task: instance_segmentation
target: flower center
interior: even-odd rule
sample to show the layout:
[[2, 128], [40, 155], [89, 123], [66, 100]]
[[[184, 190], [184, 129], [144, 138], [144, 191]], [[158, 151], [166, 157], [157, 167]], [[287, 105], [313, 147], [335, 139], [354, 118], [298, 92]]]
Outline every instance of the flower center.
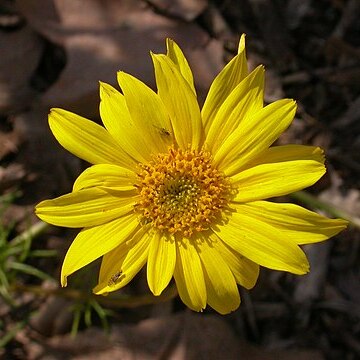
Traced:
[[167, 231], [172, 234], [179, 233], [184, 236], [189, 237], [195, 232], [206, 230], [213, 221], [218, 218], [222, 211], [228, 204], [230, 193], [230, 185], [225, 176], [212, 166], [211, 155], [206, 151], [174, 149], [172, 146], [167, 154], [159, 154], [149, 163], [140, 165], [137, 187], [140, 197], [135, 209], [140, 213], [142, 223], [151, 223], [153, 227], [163, 231]]

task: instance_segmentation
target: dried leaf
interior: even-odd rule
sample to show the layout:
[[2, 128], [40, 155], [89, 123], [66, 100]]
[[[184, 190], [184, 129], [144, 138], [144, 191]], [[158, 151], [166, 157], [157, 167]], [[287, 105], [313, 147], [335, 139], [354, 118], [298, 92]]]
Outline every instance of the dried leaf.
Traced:
[[31, 87], [30, 80], [39, 62], [43, 49], [43, 42], [33, 30], [28, 25], [12, 31], [0, 32], [0, 46], [1, 50], [0, 63], [0, 114], [6, 114], [15, 112], [28, 106], [38, 93]]
[[164, 52], [165, 48], [164, 38], [169, 37], [180, 43], [189, 60], [195, 74], [200, 96], [204, 94], [216, 72], [221, 68], [223, 54], [222, 47], [216, 40], [210, 40], [208, 36], [200, 27], [193, 23], [188, 24], [156, 14], [150, 8], [140, 1], [88, 0], [84, 7], [84, 1], [62, 0], [45, 0], [41, 2], [34, 0], [26, 0], [19, 3], [20, 9], [31, 25], [44, 36], [57, 44], [64, 46], [67, 54], [67, 65], [57, 81], [47, 92], [42, 99], [44, 106], [56, 106], [69, 108], [86, 116], [96, 116], [98, 112], [98, 80], [115, 83], [117, 70], [122, 70], [128, 72], [141, 79], [146, 83], [154, 86], [154, 77], [149, 52]]
[[194, 20], [197, 17], [204, 11], [208, 4], [208, 0], [148, 0], [155, 8], [164, 13], [170, 16], [178, 17], [179, 18], [188, 21]]
[[[62, 358], [70, 358], [76, 360], [106, 360], [111, 359], [134, 360], [153, 360], [157, 359], [178, 360], [196, 360], [200, 359], [215, 360], [221, 359], [232, 360], [242, 359], [247, 360], [322, 360], [323, 358], [319, 352], [311, 350], [267, 350], [236, 339], [231, 329], [224, 319], [211, 315], [196, 314], [188, 312], [165, 317], [145, 320], [135, 325], [114, 326], [108, 337], [101, 329], [92, 328], [78, 334], [76, 338], [68, 336], [57, 336], [42, 344], [47, 350], [45, 356], [39, 356], [39, 348], [35, 348], [38, 360], [52, 359], [51, 354], [61, 354]], [[28, 358], [35, 358], [35, 352]]]

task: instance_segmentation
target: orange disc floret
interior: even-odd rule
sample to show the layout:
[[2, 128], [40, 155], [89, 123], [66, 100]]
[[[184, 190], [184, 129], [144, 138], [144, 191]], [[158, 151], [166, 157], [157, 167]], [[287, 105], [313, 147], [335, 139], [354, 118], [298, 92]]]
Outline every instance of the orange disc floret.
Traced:
[[156, 155], [150, 163], [140, 165], [140, 170], [137, 175], [138, 180], [137, 187], [140, 199], [136, 205], [136, 209], [146, 223], [150, 223], [156, 228], [162, 231], [167, 231], [172, 234], [177, 233], [189, 238], [194, 232], [198, 232], [208, 229], [210, 224], [216, 219], [227, 206], [230, 194], [230, 185], [225, 176], [213, 166], [210, 153], [203, 150], [183, 150], [170, 147], [168, 153]]

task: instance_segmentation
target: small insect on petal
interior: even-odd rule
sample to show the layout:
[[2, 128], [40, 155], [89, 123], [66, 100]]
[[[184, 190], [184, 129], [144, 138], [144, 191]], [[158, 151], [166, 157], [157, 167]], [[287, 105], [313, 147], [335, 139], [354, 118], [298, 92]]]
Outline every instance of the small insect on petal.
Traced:
[[171, 132], [167, 129], [165, 127], [161, 127], [154, 125], [155, 128], [159, 131], [160, 135], [165, 136], [171, 136]]
[[114, 274], [113, 274], [109, 280], [108, 285], [109, 286], [115, 286], [124, 276], [123, 277], [123, 273], [120, 269], [120, 271], [118, 271]]

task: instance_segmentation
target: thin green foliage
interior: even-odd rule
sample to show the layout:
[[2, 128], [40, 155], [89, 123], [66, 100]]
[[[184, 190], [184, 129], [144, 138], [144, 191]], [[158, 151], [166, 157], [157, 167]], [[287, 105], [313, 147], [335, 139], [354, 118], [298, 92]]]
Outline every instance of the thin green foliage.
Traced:
[[108, 317], [112, 315], [111, 311], [102, 307], [97, 301], [93, 299], [89, 299], [89, 300], [76, 303], [72, 308], [74, 316], [72, 326], [71, 332], [71, 336], [75, 337], [79, 330], [82, 318], [85, 326], [90, 328], [93, 324], [93, 314], [95, 313], [100, 321], [102, 326], [105, 331], [109, 332], [109, 324]]
[[[35, 257], [38, 258], [43, 256], [46, 257], [57, 255], [55, 252], [50, 252], [47, 250], [32, 250], [31, 248], [33, 237], [32, 232], [27, 231], [25, 236], [19, 236], [11, 240], [10, 239], [12, 232], [14, 231], [15, 223], [11, 222], [5, 225], [0, 220], [0, 295], [8, 305], [13, 307], [16, 306], [15, 302], [10, 293], [11, 286], [22, 278], [22, 275], [30, 275], [38, 278], [42, 280], [54, 280], [51, 276], [32, 265], [29, 264], [29, 260]], [[18, 193], [11, 193], [0, 196], [0, 218], [1, 220], [6, 209], [21, 195]]]
[[[34, 259], [47, 258], [57, 256], [56, 250], [40, 249], [32, 249], [33, 240], [41, 233], [48, 228], [47, 224], [40, 222], [28, 227], [26, 231], [12, 238], [12, 235], [15, 231], [15, 222], [10, 222], [5, 225], [2, 220], [4, 213], [7, 209], [20, 195], [19, 193], [13, 193], [0, 196], [0, 297], [14, 310], [18, 306], [12, 295], [12, 291], [22, 288], [22, 280], [26, 279], [30, 276], [43, 280], [51, 280], [55, 281], [52, 276], [36, 267]], [[72, 306], [73, 316], [73, 320], [71, 333], [74, 337], [83, 323], [87, 327], [92, 326], [94, 319], [101, 324], [105, 331], [109, 331], [109, 323], [108, 318], [112, 311], [106, 309], [94, 299], [82, 299], [75, 301], [75, 305]], [[5, 347], [14, 337], [19, 330], [27, 325], [32, 313], [28, 313], [25, 320], [11, 322], [9, 325], [4, 322], [0, 322], [0, 348]], [[47, 296], [45, 291], [43, 296]]]
[[19, 331], [20, 330], [26, 326], [27, 322], [27, 320], [23, 320], [15, 323], [16, 324], [12, 326], [12, 328], [7, 331], [0, 339], [0, 348], [4, 348], [16, 335]]

